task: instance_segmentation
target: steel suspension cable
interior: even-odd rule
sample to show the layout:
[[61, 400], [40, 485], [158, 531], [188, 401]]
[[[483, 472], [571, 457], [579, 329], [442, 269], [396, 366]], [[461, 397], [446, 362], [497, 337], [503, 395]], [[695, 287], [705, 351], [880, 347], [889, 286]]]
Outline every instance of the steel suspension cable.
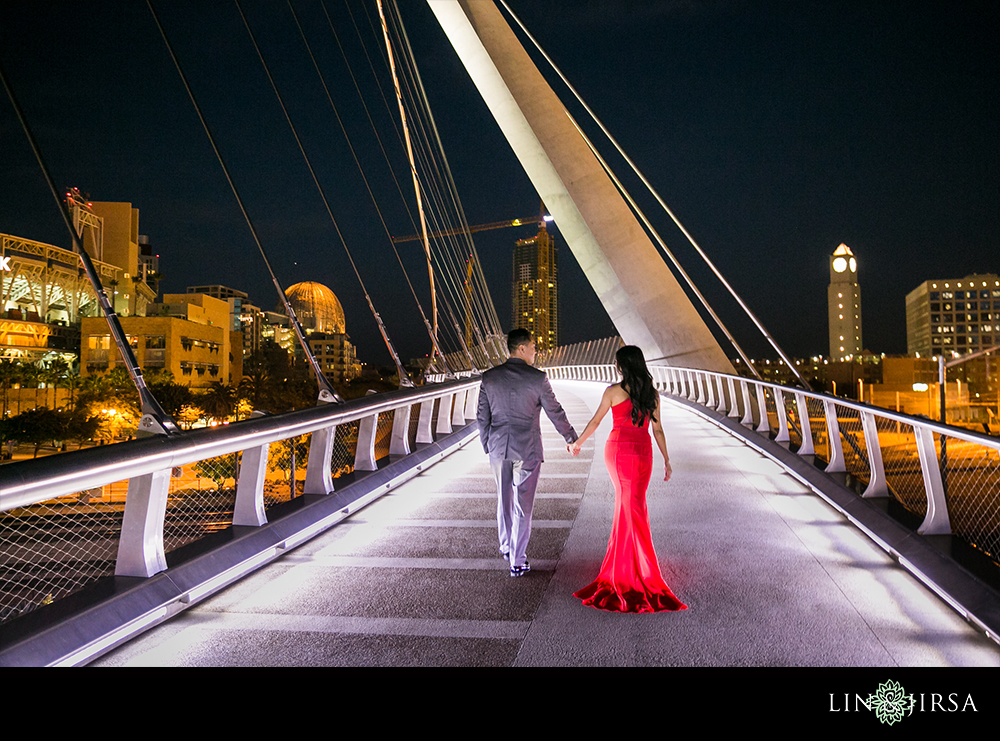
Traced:
[[[420, 124], [433, 134], [433, 140], [428, 134], [424, 134], [428, 149], [432, 149], [439, 154], [441, 161], [440, 168], [436, 159], [430, 157], [440, 180], [444, 182], [444, 192], [449, 196], [452, 207], [462, 228], [462, 235], [467, 245], [467, 249], [463, 249], [458, 245], [458, 235], [452, 240], [452, 248], [456, 254], [468, 255], [482, 275], [481, 266], [460, 198], [432, 111], [401, 16], [397, 1], [393, 0], [392, 4], [396, 29], [406, 53], [400, 57], [405, 60], [409, 76], [412, 80], [411, 86], [414, 91], [413, 96], [416, 100], [413, 105], [414, 109], [425, 114], [426, 124], [421, 117]], [[499, 320], [484, 280], [481, 287], [485, 297], [483, 305], [491, 311], [494, 332], [500, 332]], [[449, 198], [441, 198], [444, 203], [448, 203]], [[484, 321], [489, 325], [489, 320], [484, 317]]]
[[[415, 302], [432, 344], [440, 355], [440, 349], [437, 345], [437, 340], [394, 242], [380, 207], [368, 180], [330, 93], [324, 77], [316, 61], [308, 42], [302, 33], [303, 40], [316, 69], [322, 86], [360, 173], [386, 235]], [[325, 4], [321, 2], [329, 26], [343, 58], [369, 122], [404, 205], [409, 216], [408, 206], [385, 149], [371, 116], [369, 110], [335, 28], [326, 9]], [[450, 372], [445, 365], [446, 376]], [[411, 216], [411, 223], [415, 224]]]
[[91, 259], [84, 248], [81, 236], [74, 227], [67, 209], [60, 199], [58, 190], [21, 106], [1, 64], [0, 65], [0, 78], [53, 196], [65, 224], [70, 233], [74, 249], [77, 253], [108, 323], [110, 332], [123, 359], [129, 375], [139, 394], [141, 412], [145, 418], [140, 421], [140, 433], [152, 432], [150, 422], [155, 423], [160, 429], [155, 431], [168, 435], [179, 433], [179, 429], [170, 415], [164, 410], [146, 384], [140, 367], [115, 310], [106, 293]]
[[[481, 319], [473, 324], [473, 330], [480, 338], [480, 343], [487, 358], [491, 359], [495, 356], [502, 361], [502, 355], [495, 352], [490, 353], [490, 346], [487, 341], [483, 340], [479, 327], [480, 321], [485, 321], [485, 326], [489, 326], [489, 321], [483, 318], [479, 318]], [[434, 167], [424, 165], [427, 161], [427, 157], [424, 153], [423, 143], [421, 137], [417, 137], [415, 141], [411, 139], [414, 154], [420, 161], [422, 166], [429, 172], [433, 171]], [[447, 267], [452, 260], [441, 257], [446, 253], [442, 251], [442, 248], [437, 237], [431, 240], [431, 245], [432, 255], [437, 254], [439, 259], [445, 259], [441, 267]], [[405, 149], [406, 145], [401, 135], [389, 108], [389, 104], [384, 92], [381, 97], [388, 113], [390, 113], [390, 120], [392, 120], [394, 128], [401, 146]], [[438, 276], [446, 281], [441, 285], [445, 288], [445, 293], [440, 294], [443, 298], [449, 291], [448, 289], [454, 290], [453, 286], [449, 285], [446, 279], [455, 270], [449, 269], [438, 272]], [[428, 209], [425, 214], [432, 223], [436, 221], [437, 217], [433, 203], [433, 199], [425, 199]], [[365, 108], [369, 121], [374, 129], [374, 124], [371, 120], [371, 116], [366, 105], [364, 103], [364, 97], [361, 92], [353, 73], [351, 71], [352, 80]], [[356, 22], [348, 4], [347, 9], [350, 16], [363, 49], [365, 49], [367, 49]], [[380, 91], [382, 90], [381, 82], [372, 64], [371, 57], [366, 50], [365, 53], [374, 78]], [[380, 44], [377, 47], [381, 54], [387, 70], [389, 70], [389, 64], [386, 55], [386, 50], [384, 46]], [[366, 12], [373, 35], [379, 35], [380, 31], [366, 10]], [[414, 119], [415, 123], [422, 125], [420, 117], [420, 107], [412, 103], [412, 107], [416, 112]], [[379, 138], [380, 145], [383, 155], [392, 172], [392, 166], [387, 157], [384, 146]], [[342, 45], [340, 45], [338, 37], [338, 44], [344, 57], [349, 69], [351, 64], [346, 60], [346, 55], [344, 54]], [[387, 23], [395, 21], [391, 14], [386, 19]], [[401, 92], [406, 92], [406, 86], [400, 83]], [[331, 29], [337, 38], [336, 32], [331, 23]], [[397, 181], [397, 188], [402, 198], [402, 192], [398, 185]], [[406, 75], [405, 65], [402, 72]], [[406, 200], [403, 196], [404, 207], [406, 204]], [[482, 275], [481, 268], [478, 275]], [[418, 183], [423, 179], [418, 178]], [[416, 223], [413, 228], [416, 230]], [[406, 211], [409, 213], [408, 206]], [[384, 31], [381, 35], [384, 37]], [[482, 293], [481, 290], [476, 293]], [[425, 196], [428, 194], [424, 191]], [[329, 16], [327, 16], [329, 24]], [[378, 136], [376, 128], [376, 136]], [[425, 186], [421, 185], [422, 189]]]
[[406, 114], [395, 70], [392, 52], [381, 1], [377, 0], [388, 57], [395, 87], [401, 121], [409, 159], [414, 189], [416, 196], [421, 229], [427, 262], [432, 304], [431, 308], [433, 329], [436, 338], [438, 328], [437, 309], [437, 303], [434, 280], [434, 273], [431, 258], [430, 245], [428, 239], [426, 221], [420, 191], [420, 187], [413, 155], [409, 132], [406, 120]]
[[[427, 155], [425, 152], [426, 147], [425, 140], [429, 138], [425, 135], [422, 137], [416, 137], [415, 141], [411, 138], [415, 155], [421, 162], [424, 168], [428, 172], [433, 172], [437, 170], [437, 166], [432, 155]], [[410, 107], [415, 113], [412, 117], [415, 125], [422, 128], [424, 125], [420, 114], [424, 107], [409, 97]], [[431, 242], [432, 254], [437, 253], [440, 259], [443, 254], [446, 254], [446, 247], [442, 247], [437, 236]], [[435, 215], [432, 207], [428, 203], [428, 218], [434, 222]], [[386, 18], [387, 22], [392, 21], [394, 26], [398, 24], [390, 13]], [[405, 80], [408, 73], [407, 67], [404, 63], [401, 69]], [[377, 33], [375, 25], [369, 15], [369, 24], [371, 25], [373, 33]], [[400, 83], [399, 86], [402, 91], [408, 95], [408, 87]], [[389, 64], [385, 56], [384, 50], [380, 49], [383, 54], [383, 60], [388, 68]], [[446, 262], [442, 263], [442, 267], [447, 267], [453, 260], [446, 260]], [[383, 93], [383, 100], [388, 110], [388, 102]], [[488, 326], [490, 322], [486, 319], [480, 320], [485, 322], [484, 326]], [[404, 55], [401, 60], [411, 61]], [[446, 278], [449, 271], [446, 270], [443, 272]], [[476, 292], [481, 294], [483, 289], [481, 288]], [[405, 146], [400, 136], [400, 144]], [[371, 65], [371, 59], [369, 55], [369, 65]], [[418, 181], [422, 182], [423, 178], [418, 178]], [[438, 198], [445, 203], [445, 199]], [[481, 268], [478, 275], [482, 275]], [[443, 271], [439, 271], [439, 277]], [[397, 130], [397, 136], [399, 136], [398, 128]], [[376, 74], [376, 80], [379, 78]], [[381, 83], [379, 87], [381, 90]]]
[[164, 29], [152, 5], [152, 0], [147, 0], [147, 4], [200, 121], [247, 224], [285, 309], [300, 344], [316, 376], [319, 389], [319, 401], [343, 403], [343, 399], [338, 395], [324, 374], [310, 347], [297, 317], [270, 264], [252, 221], [246, 209], [208, 125]]
[[[411, 387], [415, 385], [405, 370], [393, 345], [379, 313], [376, 309], [334, 215], [325, 192], [321, 185], [281, 96], [268, 66], [238, 0], [234, 1], [256, 52], [303, 158], [333, 226], [347, 256], [353, 271], [363, 291], [370, 310], [376, 322], [384, 342], [397, 368], [398, 377], [402, 387]], [[298, 20], [289, 0], [288, 4], [298, 27]]]
[[811, 390], [811, 387], [760, 321], [701, 248], [654, 188], [584, 100], [562, 72], [520, 20], [512, 11], [504, 0], [498, 0], [572, 93], [654, 197], [716, 276], [750, 318], [761, 333], [807, 390]]
[[[427, 159], [423, 152], [422, 144], [423, 144], [421, 137], [417, 137], [416, 141], [411, 140], [415, 154], [415, 156], [419, 158], [427, 171], [430, 172], [435, 168], [426, 166]], [[390, 113], [390, 118], [393, 122], [394, 128], [401, 146], [406, 149], [407, 145], [395, 124], [395, 120], [390, 111], [388, 100], [383, 91], [382, 94], [382, 99], [388, 113]], [[371, 56], [366, 52], [366, 58], [368, 59], [369, 65], [374, 77], [379, 90], [382, 91], [381, 83], [378, 76], [375, 71], [371, 61]], [[437, 236], [431, 242], [432, 255], [436, 253], [440, 258], [441, 252], [441, 248]], [[379, 50], [382, 56], [383, 61], [387, 70], [391, 71], [390, 68], [389, 62], [386, 55], [386, 50], [384, 46], [378, 45]], [[367, 8], [366, 10], [366, 16], [368, 19], [373, 35], [378, 35], [381, 29], [377, 29], [375, 24], [370, 15], [367, 14]], [[428, 207], [429, 211], [425, 213], [433, 222], [435, 218], [435, 214], [429, 202]], [[361, 36], [356, 23], [354, 23], [355, 29], [363, 48], [365, 48], [365, 44]], [[411, 103], [411, 108], [415, 110], [418, 115], [420, 111], [420, 107]], [[354, 18], [353, 13], [351, 14], [349, 4], [347, 8], [353, 22]], [[416, 122], [420, 122], [420, 115], [414, 116]], [[387, 21], [392, 21], [393, 17], [391, 15], [386, 18]], [[384, 157], [388, 159], [383, 146], [382, 149]], [[405, 86], [400, 85], [401, 89], [406, 92]], [[416, 225], [414, 222], [414, 231], [418, 230]], [[405, 206], [406, 201], [405, 197], [403, 197], [404, 204]], [[390, 170], [392, 170], [391, 162], [390, 164]], [[400, 194], [402, 198], [402, 192], [400, 189]], [[418, 182], [420, 182], [421, 178], [418, 178]], [[407, 211], [409, 214], [409, 210], [407, 206]], [[398, 188], [398, 180], [397, 182], [397, 190]], [[445, 275], [447, 275], [447, 271], [445, 271]], [[411, 214], [411, 221], [413, 220]]]
[[699, 290], [656, 230], [617, 177], [572, 116], [567, 112], [569, 118], [594, 155], [598, 160], [619, 191], [628, 201], [634, 212], [640, 217], [647, 228], [654, 237], [662, 250], [669, 258], [708, 312], [725, 335], [746, 365], [753, 373], [758, 380], [762, 380], [758, 372], [728, 329]]

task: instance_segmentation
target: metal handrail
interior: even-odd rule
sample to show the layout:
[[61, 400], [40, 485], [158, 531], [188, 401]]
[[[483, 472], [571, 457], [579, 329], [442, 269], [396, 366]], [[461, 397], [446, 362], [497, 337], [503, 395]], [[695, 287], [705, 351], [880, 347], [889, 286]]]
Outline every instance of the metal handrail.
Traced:
[[[651, 366], [649, 368], [655, 379], [663, 383], [671, 383], [665, 376], [672, 372], [694, 373], [702, 376], [744, 382], [751, 385], [780, 391], [784, 394], [792, 393], [822, 401], [827, 400], [847, 408], [880, 416], [888, 419], [926, 428], [933, 432], [963, 439], [970, 442], [981, 443], [1000, 451], [1000, 439], [968, 429], [940, 423], [930, 419], [900, 412], [845, 398], [764, 381], [710, 371], [677, 367]], [[593, 378], [585, 378], [578, 372], [572, 378], [565, 374], [564, 380], [605, 380], [609, 383], [617, 383], [620, 378], [612, 365], [580, 365], [576, 366], [558, 366], [542, 368], [557, 379], [569, 369], [577, 370], [592, 369], [601, 373], [593, 373]]]
[[324, 405], [279, 415], [256, 418], [214, 428], [194, 430], [170, 437], [158, 436], [12, 463], [0, 467], [0, 512], [33, 504], [99, 486], [193, 463], [205, 459], [238, 452], [365, 418], [377, 414], [477, 388], [480, 380], [463, 380], [395, 391], [352, 400], [340, 405]]
[[[476, 416], [479, 378], [409, 388], [277, 415], [257, 417], [220, 427], [146, 438], [0, 466], [0, 515], [4, 515], [0, 544], [11, 549], [0, 583], [0, 623], [63, 597], [106, 576], [151, 577], [167, 569], [167, 552], [201, 538], [223, 525], [260, 528], [268, 524], [268, 500], [274, 493], [267, 472], [273, 468], [270, 445], [289, 440], [291, 456], [301, 436], [310, 435], [305, 477], [298, 487], [291, 472], [288, 492], [317, 495], [314, 505], [340, 487], [339, 472], [382, 470], [377, 458], [387, 452], [393, 461], [370, 491], [362, 485], [347, 503], [285, 541], [308, 538], [420, 471], [472, 436], [466, 424]], [[184, 479], [186, 465], [217, 470], [224, 458], [233, 466], [223, 476], [236, 484], [220, 497], [218, 489], [188, 510], [188, 491], [173, 484]], [[109, 498], [114, 486], [128, 479], [123, 509], [104, 502], [97, 511], [88, 508], [91, 490], [107, 488]], [[226, 568], [205, 578], [213, 589], [237, 577]], [[277, 552], [268, 545], [249, 560], [257, 567]], [[379, 423], [379, 415], [391, 413], [391, 430]], [[412, 445], [440, 443], [441, 448], [411, 450]], [[210, 518], [203, 522], [199, 507], [206, 507]], [[464, 430], [457, 438], [446, 437], [458, 427]], [[400, 461], [412, 452], [418, 455], [410, 462]]]
[[[658, 388], [739, 420], [741, 425], [762, 433], [774, 433], [774, 442], [790, 442], [789, 432], [791, 421], [786, 414], [784, 396], [790, 394], [795, 398], [800, 417], [811, 418], [806, 401], [812, 399], [822, 403], [826, 435], [829, 446], [829, 460], [824, 470], [828, 473], [847, 472], [868, 480], [861, 496], [869, 498], [897, 496], [888, 479], [912, 473], [898, 466], [887, 474], [877, 420], [886, 420], [911, 429], [926, 502], [923, 520], [916, 532], [927, 535], [953, 534], [953, 518], [949, 512], [949, 502], [982, 496], [981, 490], [997, 485], [997, 491], [989, 496], [1000, 494], [1000, 440], [977, 432], [847, 399], [764, 381], [697, 369], [649, 366]], [[1000, 563], [1000, 536], [989, 517], [981, 517], [971, 525], [967, 510], [963, 515], [960, 535]], [[546, 367], [551, 377], [560, 379], [614, 382], [619, 379], [613, 365]], [[974, 458], [966, 454], [958, 464], [946, 452], [946, 441], [949, 437], [980, 447]], [[837, 407], [856, 413], [862, 427], [860, 434], [841, 430]], [[800, 456], [815, 455], [812, 423], [801, 426], [801, 444], [795, 452]], [[975, 471], [977, 478], [957, 493], [951, 476], [964, 467], [965, 472]], [[769, 419], [765, 391], [770, 391], [778, 422], [775, 428]], [[842, 436], [852, 446], [856, 455], [865, 465], [847, 459], [841, 441]], [[753, 411], [756, 404], [758, 420], [755, 426]], [[864, 450], [859, 444], [863, 435]], [[743, 394], [736, 393], [738, 384]]]

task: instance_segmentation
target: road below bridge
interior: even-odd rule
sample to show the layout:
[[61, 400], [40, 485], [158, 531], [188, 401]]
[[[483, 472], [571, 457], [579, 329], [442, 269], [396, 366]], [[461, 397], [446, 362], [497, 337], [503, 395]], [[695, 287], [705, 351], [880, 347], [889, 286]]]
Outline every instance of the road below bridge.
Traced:
[[[108, 666], [999, 666], [1000, 647], [979, 633], [822, 500], [766, 458], [684, 408], [664, 404], [665, 426], [675, 476], [669, 484], [655, 479], [663, 464], [656, 452], [648, 503], [653, 535], [665, 579], [690, 609], [677, 613], [621, 615], [582, 606], [571, 594], [591, 581], [599, 570], [611, 525], [614, 493], [603, 463], [603, 446], [610, 427], [610, 416], [575, 460], [543, 415], [546, 458], [535, 506], [529, 576], [511, 580], [496, 548], [495, 493], [488, 462], [475, 438], [457, 453], [330, 530], [237, 583], [92, 663]], [[579, 432], [597, 405], [603, 386], [579, 382], [555, 382], [556, 392]]]

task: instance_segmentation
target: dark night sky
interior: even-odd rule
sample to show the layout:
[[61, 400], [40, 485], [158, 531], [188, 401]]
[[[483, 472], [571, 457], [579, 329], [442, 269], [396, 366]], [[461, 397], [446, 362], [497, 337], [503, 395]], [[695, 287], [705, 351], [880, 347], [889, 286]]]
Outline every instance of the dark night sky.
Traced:
[[[1000, 140], [996, 51], [1000, 6], [991, 2], [915, 2], [682, 0], [510, 0], [510, 4], [786, 350], [795, 356], [826, 353], [827, 256], [843, 241], [859, 256], [865, 347], [877, 352], [905, 352], [904, 295], [925, 279], [1000, 271]], [[161, 256], [165, 292], [183, 292], [188, 284], [218, 283], [245, 290], [257, 304], [271, 309], [278, 298], [144, 3], [106, 0], [100, 3], [0, 3], [0, 59], [16, 89], [59, 187], [78, 186], [95, 200], [128, 201], [140, 210], [140, 228]], [[156, 4], [283, 285], [317, 279], [338, 293], [360, 360], [388, 362], [377, 331], [233, 5], [176, 0]], [[404, 358], [425, 354], [428, 345], [414, 306], [302, 46], [285, 2], [247, 0], [244, 6], [376, 304]], [[470, 224], [536, 214], [538, 198], [424, 1], [399, 1]], [[70, 242], [6, 98], [0, 100], [0, 232], [64, 246]], [[395, 235], [412, 231], [316, 0], [294, 3]], [[567, 343], [615, 333], [564, 242], [560, 252], [562, 339]], [[765, 345], [661, 212], [653, 221], [749, 353], [759, 356]], [[476, 240], [501, 322], [510, 314], [510, 257], [513, 243], [530, 229], [478, 233]], [[386, 139], [396, 141], [342, 1], [325, 0]], [[389, 150], [401, 179], [406, 177], [406, 158], [398, 145]], [[353, 0], [350, 5], [370, 40], [364, 9]], [[417, 247], [411, 247], [412, 275], [422, 277]], [[639, 200], [653, 214], [650, 197]]]

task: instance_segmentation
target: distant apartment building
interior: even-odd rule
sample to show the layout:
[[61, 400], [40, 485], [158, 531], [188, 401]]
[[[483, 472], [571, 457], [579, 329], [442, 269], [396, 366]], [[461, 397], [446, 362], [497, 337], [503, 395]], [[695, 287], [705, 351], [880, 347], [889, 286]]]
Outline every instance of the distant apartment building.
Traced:
[[964, 278], [931, 280], [924, 282], [906, 296], [907, 350], [909, 354], [927, 356], [953, 352], [964, 354], [1000, 344], [1000, 277], [994, 274], [974, 274]]
[[[907, 350], [910, 355], [928, 357], [943, 355], [950, 360], [1000, 345], [1000, 276], [993, 274], [973, 274], [963, 278], [927, 280], [906, 295]], [[1000, 360], [997, 353], [977, 357], [948, 370], [948, 380], [965, 383], [968, 387], [970, 406], [998, 407], [1000, 396]]]
[[245, 357], [259, 351], [264, 329], [264, 312], [258, 307], [249, 302], [248, 294], [239, 290], [220, 285], [189, 286], [186, 293], [193, 294], [202, 294], [227, 302], [230, 308], [230, 314], [233, 330], [241, 332], [243, 336], [242, 352]]
[[[235, 384], [239, 382], [242, 368], [242, 334], [231, 329], [229, 303], [201, 294], [165, 294], [162, 303], [151, 304], [147, 317], [121, 317], [122, 327], [128, 337], [137, 360], [144, 372], [165, 369], [172, 373], [175, 381], [194, 387], [205, 387], [216, 381]], [[81, 327], [81, 375], [86, 376], [103, 373], [122, 362], [104, 318], [84, 318]]]
[[324, 374], [332, 382], [344, 382], [360, 376], [361, 367], [357, 360], [355, 349], [345, 334], [309, 333], [308, 342], [312, 351]]

